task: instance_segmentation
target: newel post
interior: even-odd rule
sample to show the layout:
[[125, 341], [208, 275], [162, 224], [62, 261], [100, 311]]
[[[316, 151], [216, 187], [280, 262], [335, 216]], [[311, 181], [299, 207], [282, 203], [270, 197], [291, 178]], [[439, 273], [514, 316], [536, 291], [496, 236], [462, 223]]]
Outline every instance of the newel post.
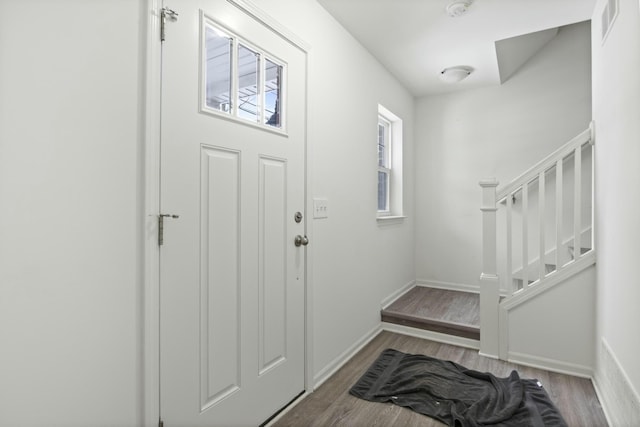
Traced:
[[496, 192], [498, 181], [494, 179], [481, 180], [479, 184], [482, 188], [482, 204], [481, 208], [482, 214], [482, 272], [480, 278], [480, 354], [495, 358], [499, 358], [499, 279], [497, 273], [497, 263]]

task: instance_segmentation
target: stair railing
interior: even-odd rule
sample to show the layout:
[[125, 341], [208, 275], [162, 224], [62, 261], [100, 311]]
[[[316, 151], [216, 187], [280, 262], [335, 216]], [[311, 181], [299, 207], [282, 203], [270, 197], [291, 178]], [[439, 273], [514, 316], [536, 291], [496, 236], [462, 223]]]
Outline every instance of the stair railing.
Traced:
[[[590, 127], [500, 189], [495, 178], [479, 182], [483, 192], [481, 212], [483, 217], [483, 270], [480, 278], [481, 332], [481, 353], [492, 356], [498, 356], [498, 337], [499, 321], [498, 317], [499, 292], [508, 298], [523, 293], [550, 279], [577, 262], [593, 250], [593, 154], [594, 128], [592, 122]], [[573, 210], [572, 218], [566, 218]], [[588, 182], [584, 177], [592, 177]], [[500, 218], [500, 227], [496, 224]], [[498, 234], [501, 238], [498, 244]]]

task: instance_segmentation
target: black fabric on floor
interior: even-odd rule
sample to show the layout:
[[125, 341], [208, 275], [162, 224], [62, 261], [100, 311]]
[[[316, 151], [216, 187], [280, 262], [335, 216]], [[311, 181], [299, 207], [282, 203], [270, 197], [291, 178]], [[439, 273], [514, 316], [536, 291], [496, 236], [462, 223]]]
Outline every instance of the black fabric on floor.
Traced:
[[377, 359], [351, 389], [350, 394], [369, 401], [378, 402], [391, 402], [439, 420], [450, 426], [530, 426], [535, 427], [568, 426], [538, 381], [533, 379], [521, 379], [515, 370], [506, 378], [498, 378], [491, 374], [470, 370], [454, 362], [441, 360], [427, 356], [407, 354], [393, 349], [387, 349], [381, 353]]

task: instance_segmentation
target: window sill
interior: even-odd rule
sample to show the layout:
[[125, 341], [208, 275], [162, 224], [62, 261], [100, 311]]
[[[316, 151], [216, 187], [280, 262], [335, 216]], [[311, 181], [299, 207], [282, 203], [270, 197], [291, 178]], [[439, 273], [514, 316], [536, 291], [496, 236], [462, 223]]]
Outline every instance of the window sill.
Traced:
[[407, 216], [399, 215], [391, 215], [387, 216], [378, 216], [376, 221], [380, 224], [402, 223], [406, 217]]

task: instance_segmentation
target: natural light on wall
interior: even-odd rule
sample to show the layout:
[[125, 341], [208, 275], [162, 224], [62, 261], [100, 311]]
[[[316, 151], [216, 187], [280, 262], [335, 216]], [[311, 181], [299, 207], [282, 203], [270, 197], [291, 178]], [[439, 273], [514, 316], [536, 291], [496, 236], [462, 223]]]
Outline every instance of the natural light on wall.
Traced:
[[378, 154], [377, 193], [377, 215], [379, 220], [403, 218], [403, 199], [402, 194], [403, 172], [403, 127], [402, 120], [397, 116], [381, 105], [378, 105], [378, 131], [377, 146]]

